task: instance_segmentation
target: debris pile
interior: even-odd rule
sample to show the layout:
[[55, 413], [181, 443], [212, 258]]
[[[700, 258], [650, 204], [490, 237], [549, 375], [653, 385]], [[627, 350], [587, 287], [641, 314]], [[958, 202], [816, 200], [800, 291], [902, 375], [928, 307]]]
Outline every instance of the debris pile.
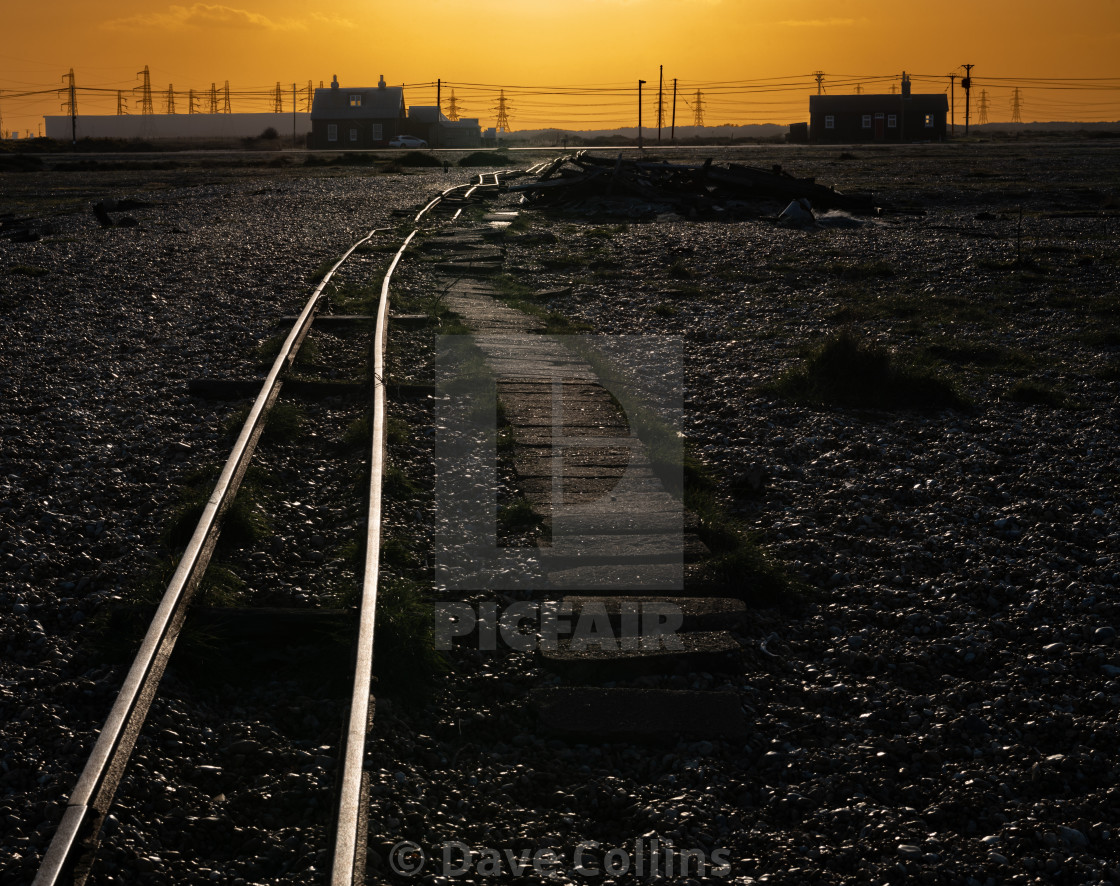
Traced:
[[701, 164], [682, 164], [608, 157], [584, 152], [562, 156], [538, 168], [536, 180], [508, 184], [509, 190], [522, 192], [524, 202], [559, 209], [636, 217], [671, 211], [687, 217], [773, 217], [790, 201], [807, 200], [814, 207], [872, 214], [878, 210], [870, 195], [849, 195], [816, 183], [813, 178], [797, 178], [776, 165], [768, 170], [733, 163], [714, 165], [710, 157]]

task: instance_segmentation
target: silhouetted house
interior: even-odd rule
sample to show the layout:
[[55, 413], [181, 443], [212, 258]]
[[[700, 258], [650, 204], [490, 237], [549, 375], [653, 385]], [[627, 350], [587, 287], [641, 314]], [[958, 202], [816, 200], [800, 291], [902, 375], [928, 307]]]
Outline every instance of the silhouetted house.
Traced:
[[942, 141], [946, 135], [946, 120], [948, 113], [948, 99], [944, 93], [914, 95], [909, 93], [909, 81], [903, 80], [903, 92], [896, 94], [810, 95], [809, 141], [813, 143], [852, 143]]
[[431, 148], [476, 148], [481, 146], [481, 130], [478, 118], [462, 118], [456, 121], [451, 121], [434, 106], [410, 106], [408, 110], [407, 132], [427, 141]]
[[341, 88], [336, 75], [330, 87], [315, 90], [311, 114], [311, 131], [308, 144], [312, 149], [351, 149], [385, 147], [392, 138], [407, 131], [403, 87], [389, 87], [382, 76], [377, 87]]

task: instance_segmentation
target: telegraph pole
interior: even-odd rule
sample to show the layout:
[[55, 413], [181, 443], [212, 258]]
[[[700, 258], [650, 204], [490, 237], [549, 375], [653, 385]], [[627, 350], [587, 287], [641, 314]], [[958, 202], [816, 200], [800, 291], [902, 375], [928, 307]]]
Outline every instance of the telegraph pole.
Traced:
[[672, 115], [671, 139], [675, 144], [675, 122], [676, 110], [677, 88], [677, 78], [673, 78], [673, 83]]
[[295, 149], [297, 145], [297, 85], [293, 81], [292, 88], [293, 128], [293, 149]]
[[955, 80], [958, 74], [954, 73], [950, 73], [948, 76], [950, 80], [951, 84], [950, 90], [951, 94], [950, 109], [951, 107], [951, 135], [955, 135]]
[[813, 75], [817, 84], [817, 94], [820, 95], [824, 93], [823, 85], [825, 74], [823, 71], [817, 70]]
[[638, 81], [638, 145], [640, 151], [643, 147], [642, 140], [642, 87], [647, 81], [640, 79]]
[[437, 112], [435, 124], [435, 143], [434, 147], [439, 148], [440, 119], [442, 114], [441, 109], [441, 78], [437, 78]]
[[962, 79], [962, 86], [965, 91], [966, 102], [965, 115], [965, 135], [967, 136], [969, 131], [970, 113], [970, 100], [971, 78], [970, 73], [975, 64], [963, 64], [962, 66], [965, 70], [965, 75]]
[[663, 124], [663, 65], [659, 65], [659, 72], [658, 110], [658, 135], [657, 139], [659, 145], [661, 141], [661, 132]]

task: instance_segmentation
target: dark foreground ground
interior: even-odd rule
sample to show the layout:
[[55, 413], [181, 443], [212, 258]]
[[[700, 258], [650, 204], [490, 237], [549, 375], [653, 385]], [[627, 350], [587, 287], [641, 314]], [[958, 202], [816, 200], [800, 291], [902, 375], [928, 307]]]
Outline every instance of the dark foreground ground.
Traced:
[[[833, 149], [745, 148], [734, 158], [872, 192], [901, 212], [815, 231], [786, 231], [765, 220], [730, 222], [533, 215], [527, 229], [555, 232], [554, 246], [510, 245], [506, 269], [530, 290], [572, 290], [544, 307], [606, 333], [668, 333], [686, 339], [686, 434], [718, 480], [721, 499], [815, 590], [795, 612], [761, 611], [742, 635], [748, 665], [741, 677], [701, 679], [739, 692], [756, 731], [746, 743], [702, 741], [660, 748], [572, 743], [535, 736], [523, 694], [546, 676], [516, 656], [457, 657], [451, 679], [426, 704], [395, 697], [378, 711], [371, 829], [380, 850], [401, 839], [570, 853], [584, 839], [629, 849], [642, 837], [728, 853], [732, 883], [1120, 883], [1120, 670], [1116, 491], [1120, 322], [1117, 149], [1103, 142]], [[37, 242], [0, 239], [0, 722], [0, 878], [27, 881], [121, 677], [87, 648], [101, 609], [147, 575], [184, 476], [224, 456], [222, 424], [234, 410], [187, 397], [185, 380], [199, 375], [244, 376], [257, 370], [250, 353], [306, 295], [317, 267], [402, 206], [418, 204], [457, 174], [376, 175], [367, 170], [190, 170], [3, 173], [0, 212], [28, 218]], [[299, 804], [329, 777], [319, 741], [269, 733], [254, 718], [252, 699], [230, 709], [182, 686], [164, 703], [123, 792], [104, 881], [308, 882], [318, 875], [325, 825], [289, 830], [259, 814], [265, 797]], [[803, 359], [805, 347], [842, 328], [957, 382], [968, 408], [872, 410], [798, 404], [764, 386]], [[135, 198], [137, 227], [100, 228], [87, 205], [106, 196]], [[266, 747], [286, 774], [242, 773], [248, 740]], [[227, 767], [210, 788], [174, 789], [180, 775], [209, 763]], [[419, 270], [400, 279], [406, 295], [424, 286]], [[206, 835], [175, 843], [188, 818]], [[376, 882], [388, 878], [382, 853], [371, 858]], [[583, 881], [572, 869], [554, 882]]]

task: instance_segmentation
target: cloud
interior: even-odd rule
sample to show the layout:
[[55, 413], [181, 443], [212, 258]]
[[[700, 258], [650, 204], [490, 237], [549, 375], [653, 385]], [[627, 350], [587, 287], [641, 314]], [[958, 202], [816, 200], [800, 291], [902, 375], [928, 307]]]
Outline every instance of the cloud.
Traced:
[[[217, 4], [197, 3], [190, 6], [172, 5], [165, 11], [137, 15], [105, 22], [102, 27], [115, 30], [152, 29], [178, 30], [187, 29], [215, 29], [277, 31], [303, 30], [308, 27], [309, 22], [297, 19], [274, 20], [263, 14], [244, 9]], [[312, 12], [310, 23], [315, 25], [352, 26], [348, 20]]]
[[791, 27], [808, 27], [819, 28], [850, 27], [867, 20], [861, 20], [846, 18], [830, 18], [828, 19], [792, 20], [786, 20], [778, 22], [779, 25]]

